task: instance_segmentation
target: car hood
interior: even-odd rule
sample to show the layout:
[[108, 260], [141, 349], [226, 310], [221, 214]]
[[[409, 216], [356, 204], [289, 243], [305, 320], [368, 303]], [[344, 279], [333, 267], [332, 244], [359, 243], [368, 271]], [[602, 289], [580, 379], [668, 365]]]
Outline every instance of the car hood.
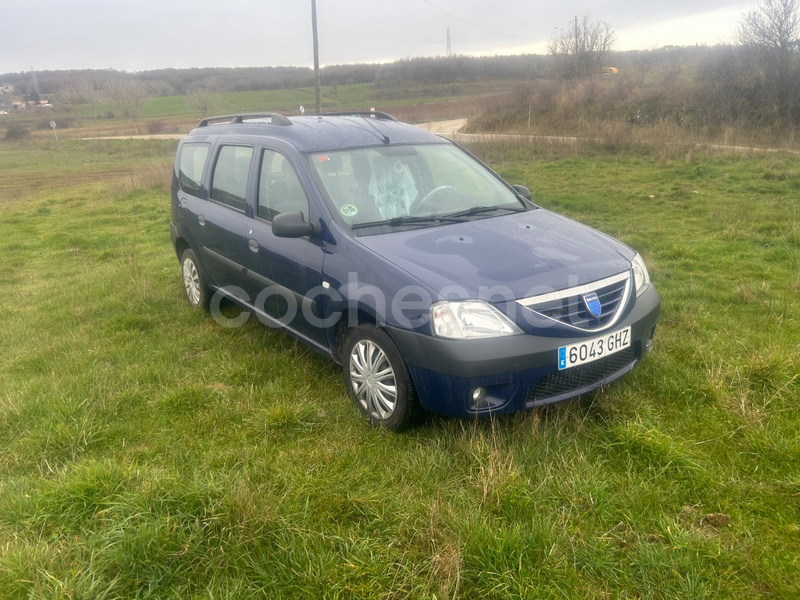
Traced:
[[474, 220], [460, 223], [360, 237], [359, 242], [381, 257], [412, 275], [443, 297], [453, 298], [518, 299], [585, 284], [628, 270], [634, 253], [630, 248], [600, 232], [544, 209]]

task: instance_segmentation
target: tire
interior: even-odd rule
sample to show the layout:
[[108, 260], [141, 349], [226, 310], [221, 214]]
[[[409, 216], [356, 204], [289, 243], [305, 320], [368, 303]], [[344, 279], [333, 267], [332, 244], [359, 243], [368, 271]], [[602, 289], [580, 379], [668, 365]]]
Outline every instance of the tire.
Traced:
[[210, 292], [193, 250], [187, 248], [182, 254], [180, 260], [184, 290], [188, 303], [194, 308], [203, 310], [207, 310], [209, 306]]
[[348, 393], [354, 401], [361, 413], [365, 415], [373, 426], [385, 428], [392, 431], [399, 431], [418, 421], [423, 412], [404, 361], [393, 342], [385, 332], [371, 325], [361, 325], [350, 331], [345, 343], [343, 358], [344, 377]]

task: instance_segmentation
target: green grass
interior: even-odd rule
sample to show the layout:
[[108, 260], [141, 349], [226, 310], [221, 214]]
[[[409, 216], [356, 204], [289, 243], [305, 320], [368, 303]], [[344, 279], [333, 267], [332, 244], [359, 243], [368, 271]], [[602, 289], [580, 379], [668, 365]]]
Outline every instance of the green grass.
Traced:
[[[321, 105], [323, 112], [354, 110], [364, 110], [374, 107], [390, 110], [394, 107], [442, 103], [484, 94], [495, 94], [511, 88], [516, 83], [502, 80], [489, 83], [477, 81], [454, 84], [437, 84], [423, 85], [394, 82], [379, 84], [347, 84], [321, 87]], [[247, 91], [218, 91], [206, 93], [209, 115], [272, 111], [298, 115], [301, 105], [309, 112], [314, 112], [316, 91], [311, 87], [286, 89]], [[164, 123], [202, 118], [201, 114], [188, 95], [143, 97], [137, 110], [137, 122], [144, 123], [154, 120]], [[123, 108], [115, 100], [105, 99], [102, 103], [88, 104], [73, 108], [67, 116], [70, 129], [80, 130], [79, 123], [84, 127], [107, 126], [132, 121], [123, 117]], [[32, 112], [25, 115], [15, 115], [15, 119], [28, 123], [32, 127], [46, 127], [50, 117], [61, 123], [65, 116]], [[106, 118], [110, 112], [114, 115], [113, 119]]]
[[[228, 329], [186, 306], [169, 237], [167, 183], [112, 175], [136, 165], [169, 170], [173, 142], [72, 142], [56, 151], [39, 145], [0, 146], [0, 180], [45, 178], [43, 185], [0, 201], [0, 598], [753, 598], [800, 597], [800, 418], [798, 414], [800, 243], [797, 198], [800, 165], [795, 158], [697, 155], [667, 158], [605, 153], [539, 161], [522, 149], [491, 150], [483, 157], [513, 183], [528, 184], [541, 204], [579, 219], [631, 244], [645, 256], [664, 303], [653, 352], [633, 374], [591, 397], [524, 414], [481, 422], [434, 418], [401, 436], [371, 429], [346, 397], [339, 368], [253, 318], [244, 327]], [[51, 179], [52, 161], [58, 161], [61, 178]]]
[[[298, 115], [302, 105], [309, 115], [315, 110], [315, 91], [313, 87], [303, 88], [247, 91], [212, 91], [202, 95], [208, 113], [204, 115], [192, 95], [152, 96], [143, 97], [134, 107], [125, 107], [107, 95], [96, 94], [84, 104], [53, 109], [35, 109], [13, 114], [0, 122], [0, 141], [4, 138], [8, 127], [22, 127], [37, 140], [55, 140], [49, 122], [56, 121], [59, 139], [64, 140], [115, 135], [138, 135], [187, 132], [204, 116], [245, 113], [277, 112], [292, 115]], [[405, 121], [416, 122], [470, 115], [483, 104], [481, 97], [501, 93], [518, 85], [514, 80], [478, 81], [449, 84], [417, 84], [405, 81], [384, 81], [372, 84], [348, 84], [321, 86], [321, 111], [326, 112], [376, 109], [399, 115]]]
[[[166, 140], [63, 140], [57, 142], [50, 138], [19, 144], [0, 144], [0, 208], [7, 202], [28, 198], [38, 198], [45, 200], [53, 194], [83, 195], [81, 185], [106, 182], [112, 186], [111, 192], [155, 185], [168, 186], [170, 182], [170, 169], [178, 141]], [[46, 201], [41, 210], [51, 210]]]
[[[477, 81], [454, 84], [436, 84], [424, 85], [389, 82], [385, 84], [346, 84], [321, 87], [321, 102], [323, 111], [348, 110], [352, 108], [364, 110], [374, 106], [383, 107], [443, 102], [479, 94], [496, 93], [510, 88], [515, 83], [501, 80], [489, 83]], [[315, 91], [313, 87], [303, 88], [238, 92], [224, 91], [209, 94], [213, 113], [222, 114], [241, 112], [276, 111], [296, 114], [302, 104], [309, 111], [314, 111]], [[192, 113], [191, 102], [186, 96], [151, 97], [142, 102], [142, 117], [156, 117], [173, 114]]]

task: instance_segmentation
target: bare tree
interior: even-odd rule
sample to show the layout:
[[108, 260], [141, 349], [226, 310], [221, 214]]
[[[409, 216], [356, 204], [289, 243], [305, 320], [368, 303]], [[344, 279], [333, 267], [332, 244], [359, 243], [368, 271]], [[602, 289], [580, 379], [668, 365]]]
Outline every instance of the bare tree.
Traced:
[[773, 49], [787, 54], [797, 47], [798, 39], [800, 35], [800, 0], [765, 0], [758, 7], [744, 14], [738, 32], [740, 42], [744, 45]]
[[82, 126], [82, 121], [83, 105], [90, 102], [90, 94], [91, 88], [87, 81], [80, 79], [61, 87], [60, 91], [56, 93], [54, 99], [57, 106], [61, 109], [74, 112], [77, 118], [78, 126]]
[[564, 79], [582, 79], [594, 76], [600, 72], [602, 61], [605, 56], [612, 48], [615, 37], [614, 31], [610, 28], [609, 24], [601, 21], [590, 21], [587, 15], [580, 17], [576, 16], [573, 21], [567, 28], [557, 31], [553, 36], [548, 44], [548, 49], [554, 60], [557, 74]]
[[133, 80], [125, 80], [120, 79], [109, 81], [106, 86], [106, 92], [110, 98], [118, 103], [126, 118], [138, 119], [138, 112], [142, 102], [147, 96], [147, 89], [141, 82]]
[[743, 15], [738, 32], [738, 39], [741, 44], [754, 50], [761, 58], [760, 64], [773, 96], [775, 106], [780, 115], [794, 119], [799, 117], [797, 104], [798, 78], [800, 71], [797, 52], [800, 45], [800, 0], [764, 0], [760, 5]]
[[203, 118], [207, 116], [213, 105], [214, 98], [208, 88], [200, 86], [192, 89], [188, 95], [188, 101], [190, 105], [201, 113]]

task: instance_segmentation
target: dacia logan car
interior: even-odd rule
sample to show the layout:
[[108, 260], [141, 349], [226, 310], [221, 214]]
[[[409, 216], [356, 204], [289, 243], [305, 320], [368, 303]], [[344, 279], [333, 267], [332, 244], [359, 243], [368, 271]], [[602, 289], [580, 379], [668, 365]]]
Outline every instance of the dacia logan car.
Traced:
[[398, 431], [425, 411], [461, 417], [503, 414], [572, 398], [608, 384], [633, 369], [650, 349], [661, 303], [641, 257], [634, 250], [604, 234], [534, 204], [526, 187], [510, 185], [457, 144], [379, 112], [290, 117], [274, 114], [224, 116], [205, 119], [178, 144], [171, 193], [171, 239], [182, 270], [185, 293], [191, 306], [218, 309], [221, 298], [233, 301], [270, 326], [279, 328], [342, 365], [348, 393], [371, 423]]

